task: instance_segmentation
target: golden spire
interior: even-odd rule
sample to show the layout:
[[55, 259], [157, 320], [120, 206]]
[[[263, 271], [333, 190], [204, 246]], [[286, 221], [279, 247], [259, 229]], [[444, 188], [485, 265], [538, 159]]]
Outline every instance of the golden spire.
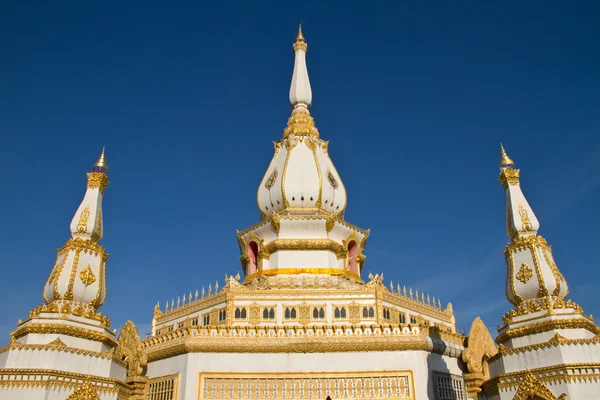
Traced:
[[108, 170], [108, 166], [106, 161], [105, 152], [105, 147], [103, 146], [102, 152], [100, 156], [94, 165], [93, 168], [95, 172], [106, 173]]
[[301, 50], [307, 51], [307, 44], [302, 33], [301, 23], [298, 29], [298, 33], [295, 41], [293, 45], [293, 47], [294, 51]]
[[514, 167], [514, 163], [512, 159], [509, 157], [501, 142], [501, 155], [500, 168], [503, 169], [511, 167]]

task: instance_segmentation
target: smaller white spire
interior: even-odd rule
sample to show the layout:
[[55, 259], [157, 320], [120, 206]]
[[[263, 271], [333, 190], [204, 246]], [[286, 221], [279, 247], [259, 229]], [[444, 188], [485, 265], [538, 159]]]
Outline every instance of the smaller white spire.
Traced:
[[499, 178], [506, 192], [507, 204], [507, 233], [510, 239], [527, 236], [535, 236], [540, 228], [540, 224], [531, 207], [527, 201], [520, 187], [519, 178], [520, 171], [514, 168], [514, 162], [508, 155], [501, 143], [501, 155], [500, 168], [501, 172]]
[[301, 26], [300, 24], [298, 31], [298, 34], [293, 46], [295, 54], [295, 60], [293, 73], [289, 96], [291, 105], [294, 107], [302, 106], [309, 108], [312, 102], [312, 92], [306, 64], [306, 60], [307, 44], [303, 36]]

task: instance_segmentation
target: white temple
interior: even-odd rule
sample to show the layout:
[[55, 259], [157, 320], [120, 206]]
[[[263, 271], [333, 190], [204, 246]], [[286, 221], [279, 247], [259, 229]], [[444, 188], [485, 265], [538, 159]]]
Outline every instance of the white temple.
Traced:
[[568, 297], [568, 285], [554, 261], [550, 247], [538, 233], [540, 224], [520, 189], [519, 172], [502, 147], [500, 180], [507, 196], [507, 230], [510, 241], [505, 252], [507, 267], [506, 296], [513, 308], [504, 316], [495, 341], [479, 317], [473, 322], [468, 336], [457, 333], [451, 304], [443, 307], [438, 299], [413, 289], [384, 283], [384, 274], [363, 276], [369, 232], [344, 220], [348, 197], [341, 178], [328, 154], [328, 142], [321, 139], [309, 110], [313, 98], [306, 63], [307, 44], [300, 30], [294, 43], [295, 61], [289, 97], [293, 110], [256, 194], [261, 221], [237, 233], [243, 274], [226, 275], [226, 281], [154, 308], [151, 337], [141, 341], [134, 325], [127, 321], [117, 338], [108, 317], [98, 312], [106, 297], [107, 252], [100, 244], [103, 232], [102, 198], [109, 182], [104, 151], [88, 177], [87, 192], [71, 223], [71, 237], [59, 251], [43, 292], [43, 303], [17, 324], [8, 344], [0, 351], [0, 398], [36, 400], [89, 399], [207, 400], [258, 399], [434, 399], [438, 400], [489, 399], [600, 399], [600, 328]]

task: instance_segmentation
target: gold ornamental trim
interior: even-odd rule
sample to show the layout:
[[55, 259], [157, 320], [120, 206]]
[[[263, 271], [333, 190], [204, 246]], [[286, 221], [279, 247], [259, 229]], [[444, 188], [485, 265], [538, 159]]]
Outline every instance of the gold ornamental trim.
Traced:
[[510, 328], [503, 332], [496, 339], [496, 343], [501, 344], [506, 342], [511, 339], [524, 336], [536, 334], [558, 329], [586, 329], [597, 335], [600, 334], [600, 328], [587, 318], [580, 318], [576, 319], [568, 319], [550, 320], [523, 326], [514, 328]]
[[106, 174], [102, 173], [90, 172], [92, 173], [87, 173], [88, 180], [87, 187], [89, 189], [98, 189], [103, 196], [105, 190], [109, 183], [110, 183]]
[[21, 389], [21, 388], [52, 389], [57, 388], [73, 390], [79, 387], [89, 379], [99, 394], [114, 396], [118, 394], [126, 395], [130, 395], [130, 388], [118, 380], [114, 379], [49, 369], [0, 369], [0, 388]]
[[360, 279], [359, 275], [346, 270], [330, 268], [276, 268], [278, 269], [263, 270], [247, 276], [246, 280], [248, 281], [254, 279], [259, 276], [271, 276], [283, 274], [288, 274], [292, 275], [297, 274], [312, 274], [335, 275], [348, 275], [358, 279]]
[[101, 342], [114, 347], [117, 345], [117, 341], [112, 336], [105, 332], [96, 331], [89, 329], [76, 327], [71, 325], [51, 323], [47, 324], [29, 324], [20, 327], [12, 332], [11, 336], [18, 338], [28, 334], [62, 334], [75, 337]]

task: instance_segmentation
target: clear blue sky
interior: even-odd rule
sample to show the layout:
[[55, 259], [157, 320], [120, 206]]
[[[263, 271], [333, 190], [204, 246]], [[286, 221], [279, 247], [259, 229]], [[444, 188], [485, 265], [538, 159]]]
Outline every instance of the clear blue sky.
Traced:
[[571, 289], [571, 297], [589, 313], [600, 315], [598, 249], [600, 214], [600, 119], [599, 6], [597, 2], [520, 1], [420, 2], [292, 2], [43, 2], [5, 1], [0, 7], [0, 178], [0, 253], [2, 257], [0, 288], [0, 340], [5, 343], [18, 320], [43, 301], [41, 294], [59, 248], [69, 238], [69, 223], [85, 191], [86, 175], [105, 144], [112, 179], [104, 201], [105, 246], [111, 255], [108, 264], [108, 298], [102, 310], [118, 329], [131, 318], [145, 335], [149, 330], [154, 305], [213, 282], [240, 270], [235, 229], [243, 229], [259, 221], [255, 193], [289, 116], [288, 92], [293, 66], [292, 44], [300, 20], [309, 45], [308, 65], [313, 91], [313, 115], [349, 194], [346, 220], [371, 231], [364, 274], [371, 271], [453, 303], [459, 328], [468, 329], [473, 318], [480, 314], [493, 333], [509, 305], [504, 296], [505, 196], [497, 178], [500, 140], [521, 169], [521, 184]]

